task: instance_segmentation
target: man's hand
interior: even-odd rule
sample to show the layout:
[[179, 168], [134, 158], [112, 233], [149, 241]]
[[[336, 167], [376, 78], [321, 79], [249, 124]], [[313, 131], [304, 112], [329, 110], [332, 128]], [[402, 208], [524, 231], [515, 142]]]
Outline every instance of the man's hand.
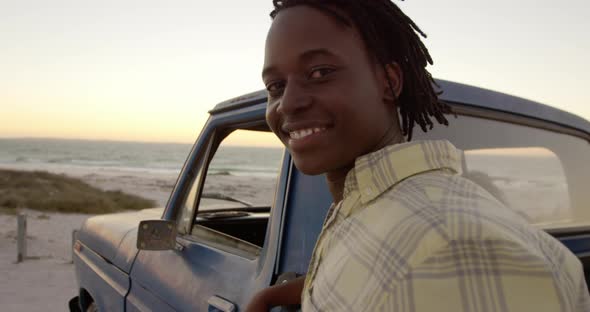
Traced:
[[273, 307], [270, 305], [270, 299], [268, 294], [268, 290], [271, 288], [266, 288], [257, 293], [251, 300], [246, 308], [245, 312], [264, 312], [268, 311], [268, 310]]
[[257, 293], [251, 300], [245, 310], [247, 312], [265, 312], [272, 308], [272, 307], [286, 305], [295, 305], [301, 303], [301, 296], [305, 279], [305, 275], [282, 284], [272, 286], [264, 289]]

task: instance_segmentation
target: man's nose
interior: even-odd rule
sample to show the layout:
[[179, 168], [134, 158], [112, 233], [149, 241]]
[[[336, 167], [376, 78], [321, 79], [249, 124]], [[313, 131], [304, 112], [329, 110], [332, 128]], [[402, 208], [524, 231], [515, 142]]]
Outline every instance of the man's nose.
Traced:
[[287, 115], [294, 114], [298, 112], [306, 109], [310, 106], [312, 102], [312, 98], [301, 84], [296, 81], [291, 81], [286, 85], [279, 105], [277, 111]]

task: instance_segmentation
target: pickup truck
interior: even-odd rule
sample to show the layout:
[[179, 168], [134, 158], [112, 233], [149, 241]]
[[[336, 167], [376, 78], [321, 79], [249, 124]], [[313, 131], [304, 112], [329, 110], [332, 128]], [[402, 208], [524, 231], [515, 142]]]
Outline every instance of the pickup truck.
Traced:
[[[253, 294], [262, 288], [305, 274], [312, 251], [331, 201], [323, 176], [306, 176], [296, 169], [288, 152], [281, 148], [255, 148], [274, 137], [265, 123], [266, 91], [258, 91], [217, 104], [210, 112], [210, 117], [189, 154], [165, 208], [96, 216], [88, 219], [78, 233], [74, 246], [74, 260], [79, 292], [70, 302], [70, 310], [81, 311], [238, 311], [246, 305]], [[528, 218], [533, 226], [543, 229], [559, 240], [580, 258], [588, 275], [590, 263], [590, 170], [590, 123], [585, 119], [545, 105], [509, 95], [453, 82], [437, 80], [443, 91], [441, 98], [452, 106], [456, 116], [451, 118], [449, 127], [439, 126], [427, 133], [415, 133], [415, 139], [447, 139], [463, 151], [463, 174], [485, 188], [509, 206]], [[252, 177], [246, 169], [237, 175], [226, 170], [235, 159], [246, 162], [255, 161], [269, 169]], [[252, 148], [235, 149], [232, 144], [235, 134], [241, 134], [240, 142], [251, 142]]]

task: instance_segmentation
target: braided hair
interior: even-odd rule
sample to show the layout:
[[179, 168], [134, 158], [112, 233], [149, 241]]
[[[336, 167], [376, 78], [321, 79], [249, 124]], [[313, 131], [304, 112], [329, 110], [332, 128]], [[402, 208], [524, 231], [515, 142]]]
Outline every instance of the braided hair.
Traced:
[[[451, 108], [437, 97], [443, 92], [434, 90], [439, 87], [426, 69], [427, 64], [433, 64], [430, 54], [418, 35], [426, 38], [426, 34], [390, 0], [273, 0], [274, 9], [270, 14], [271, 18], [275, 18], [279, 12], [290, 7], [305, 5], [315, 8], [331, 16], [344, 25], [357, 28], [369, 52], [384, 69], [395, 61], [399, 65], [404, 75], [403, 90], [398, 99], [398, 105], [401, 118], [403, 135], [410, 141], [415, 124], [419, 125], [424, 132], [433, 127], [432, 116], [440, 124], [449, 125], [444, 115], [452, 112]], [[387, 75], [390, 88], [393, 94], [393, 86]]]

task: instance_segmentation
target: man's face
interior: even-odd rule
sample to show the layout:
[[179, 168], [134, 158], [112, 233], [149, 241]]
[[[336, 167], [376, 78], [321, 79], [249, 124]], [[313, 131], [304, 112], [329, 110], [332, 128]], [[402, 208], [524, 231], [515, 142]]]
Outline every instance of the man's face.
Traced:
[[374, 151], [378, 148], [387, 131], [391, 130], [392, 120], [395, 116], [392, 103], [384, 100], [387, 88], [384, 72], [370, 57], [360, 36], [355, 29], [342, 25], [334, 18], [316, 9], [304, 5], [282, 10], [274, 20], [267, 38], [263, 74], [263, 79], [268, 91], [269, 101], [266, 116], [269, 126], [290, 151], [298, 169], [307, 174], [329, 173], [344, 168], [353, 166], [357, 157]]

